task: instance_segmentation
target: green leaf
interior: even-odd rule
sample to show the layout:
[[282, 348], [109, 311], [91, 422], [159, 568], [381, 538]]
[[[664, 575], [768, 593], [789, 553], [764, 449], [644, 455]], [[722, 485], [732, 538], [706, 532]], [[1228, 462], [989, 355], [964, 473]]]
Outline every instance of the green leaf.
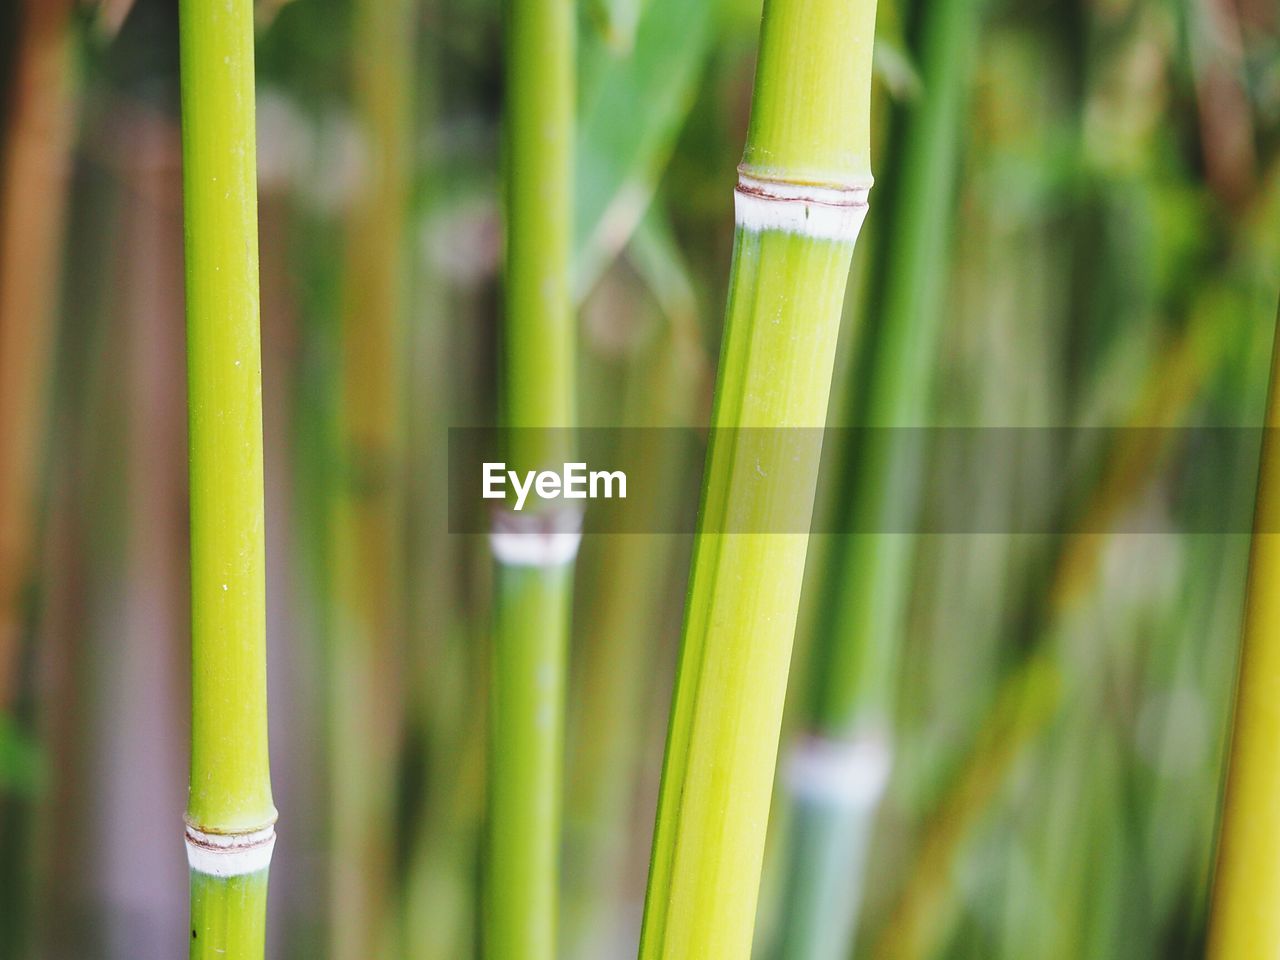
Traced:
[[643, 0], [594, 0], [588, 5], [591, 18], [599, 30], [600, 37], [609, 49], [620, 55], [629, 55], [634, 46]]
[[680, 326], [696, 324], [698, 307], [694, 283], [689, 266], [673, 235], [668, 217], [660, 204], [656, 203], [651, 206], [636, 230], [628, 248], [628, 259], [648, 288], [662, 312], [673, 325]]
[[632, 53], [624, 58], [599, 49], [583, 51], [584, 59], [592, 65], [583, 98], [576, 153], [576, 206], [573, 259], [574, 291], [579, 300], [589, 291], [606, 266], [619, 254], [643, 217], [695, 96], [697, 82], [710, 47], [713, 4], [710, 0], [649, 0], [642, 12]]
[[874, 48], [873, 70], [875, 75], [884, 85], [894, 99], [900, 101], [912, 101], [918, 98], [922, 89], [922, 82], [917, 65], [909, 51], [896, 40], [882, 35], [877, 35]]

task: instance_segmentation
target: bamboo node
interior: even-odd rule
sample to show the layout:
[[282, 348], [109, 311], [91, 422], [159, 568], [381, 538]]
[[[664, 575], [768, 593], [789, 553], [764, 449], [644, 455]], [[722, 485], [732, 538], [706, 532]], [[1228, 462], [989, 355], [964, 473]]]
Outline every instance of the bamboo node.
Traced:
[[852, 739], [844, 740], [818, 735], [806, 736], [789, 754], [785, 769], [785, 781], [792, 795], [798, 799], [818, 805], [842, 809], [867, 809], [877, 804], [887, 784], [891, 766], [891, 751], [887, 738], [879, 733], [866, 733]]
[[193, 872], [224, 878], [252, 874], [267, 869], [270, 864], [276, 837], [274, 824], [261, 829], [240, 833], [208, 833], [188, 824], [185, 831], [185, 841], [189, 866]]
[[856, 240], [867, 211], [871, 182], [842, 186], [832, 186], [756, 178], [740, 170], [735, 195], [735, 213], [737, 226], [749, 231], [773, 230], [824, 240], [852, 243]]
[[491, 531], [489, 537], [491, 550], [498, 563], [508, 566], [556, 567], [570, 563], [576, 558], [582, 535], [583, 511], [577, 507], [534, 513], [519, 513], [504, 509], [493, 510]]

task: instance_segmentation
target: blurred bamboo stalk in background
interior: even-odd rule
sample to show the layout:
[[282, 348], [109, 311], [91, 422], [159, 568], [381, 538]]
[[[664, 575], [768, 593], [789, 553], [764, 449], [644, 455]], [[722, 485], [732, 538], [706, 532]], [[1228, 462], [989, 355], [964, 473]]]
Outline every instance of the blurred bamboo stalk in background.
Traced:
[[918, 498], [923, 454], [919, 430], [929, 419], [948, 270], [960, 135], [983, 4], [974, 0], [914, 4], [922, 89], [917, 101], [902, 106], [886, 152], [895, 159], [877, 210], [884, 229], [875, 248], [867, 324], [852, 390], [851, 424], [869, 427], [842, 455], [849, 493], [838, 509], [845, 519], [832, 557], [810, 661], [812, 697], [806, 728], [788, 756], [782, 779], [794, 805], [776, 956], [785, 960], [840, 960], [850, 952], [869, 837], [892, 763], [894, 702], [914, 555], [914, 538], [908, 534]]
[[19, 36], [0, 183], [0, 713], [8, 710], [18, 692], [19, 645], [24, 619], [23, 598], [30, 570], [32, 541], [36, 526], [38, 461], [57, 325], [55, 311], [73, 129], [72, 76], [70, 59], [69, 0], [26, 0], [19, 14]]
[[[634, 930], [623, 907], [632, 902], [625, 869], [637, 840], [633, 826], [646, 751], [642, 737], [654, 715], [652, 705], [661, 686], [647, 666], [667, 645], [664, 640], [678, 538], [669, 534], [609, 536], [599, 539], [598, 583], [583, 617], [581, 662], [574, 670], [579, 679], [572, 704], [565, 822], [567, 854], [564, 955], [579, 960], [610, 956]], [[662, 529], [665, 515], [681, 504], [682, 482], [693, 463], [661, 438], [696, 422], [698, 405], [709, 385], [709, 363], [699, 333], [696, 296], [667, 225], [651, 214], [632, 240], [630, 258], [660, 307], [659, 327], [630, 348], [622, 412], [624, 428], [640, 428], [633, 436], [648, 451], [632, 455], [639, 468], [628, 480], [633, 493], [626, 506], [625, 530]]]
[[[7, 122], [0, 144], [0, 737], [24, 743], [26, 724], [18, 725], [25, 678], [24, 638], [36, 619], [27, 601], [29, 588], [40, 575], [36, 545], [43, 498], [38, 494], [50, 419], [61, 293], [64, 224], [70, 190], [71, 155], [76, 123], [75, 84], [71, 55], [70, 0], [24, 0], [4, 16], [16, 27], [3, 115]], [[26, 809], [8, 783], [0, 789], [0, 886], [20, 890], [24, 873], [42, 876], [48, 867], [48, 809]], [[38, 881], [35, 895], [17, 897], [0, 907], [0, 938], [20, 956], [30, 936], [37, 940], [45, 930], [32, 908], [42, 905]], [[46, 666], [51, 658], [47, 648], [31, 662]], [[46, 735], [45, 713], [37, 712], [35, 719]]]
[[[490, 541], [495, 564], [487, 880], [483, 955], [493, 960], [551, 960], [557, 953], [559, 862], [565, 666], [575, 559], [581, 533], [582, 513], [577, 509], [510, 511], [494, 512]], [[575, 324], [571, 290], [577, 8], [571, 0], [510, 0], [506, 5], [505, 189], [506, 193], [505, 319], [500, 390], [509, 465], [520, 471], [557, 468], [572, 457], [564, 429], [576, 425]]]
[[334, 494], [334, 634], [330, 664], [331, 744], [331, 944], [335, 960], [372, 960], [387, 956], [394, 946], [395, 788], [403, 733], [404, 679], [404, 417], [405, 312], [409, 295], [407, 218], [412, 149], [412, 97], [415, 45], [415, 0], [362, 0], [354, 5], [352, 37], [354, 95], [365, 163], [360, 192], [355, 196], [347, 239], [341, 334], [338, 474]]
[[1280, 458], [1280, 447], [1274, 432], [1280, 428], [1280, 341], [1278, 337], [1273, 347], [1270, 385], [1264, 424], [1232, 735], [1212, 892], [1207, 956], [1214, 960], [1280, 955], [1280, 771], [1275, 748], [1280, 736]]
[[253, 6], [250, 0], [180, 0], [180, 34], [186, 275], [191, 551], [192, 696], [191, 761], [186, 837], [191, 883], [191, 960], [261, 960], [264, 948], [267, 887], [276, 813], [271, 797], [267, 730], [263, 442], [259, 316]]
[[[586, 960], [606, 955], [619, 939], [623, 898], [622, 871], [634, 840], [631, 827], [649, 696], [654, 678], [650, 669], [665, 605], [663, 601], [675, 543], [671, 536], [625, 534], [608, 537], [597, 554], [599, 586], [583, 615], [581, 685], [571, 706], [571, 750], [565, 816], [567, 867], [565, 873], [565, 955]], [[647, 427], [638, 442], [654, 444], [656, 427], [674, 425], [665, 421], [688, 392], [690, 378], [664, 332], [658, 342], [636, 351], [623, 409], [640, 417], [627, 425]], [[627, 475], [630, 489], [646, 493], [627, 503], [628, 529], [642, 530], [661, 523], [651, 512], [673, 504], [679, 467], [688, 467], [659, 446], [654, 455], [633, 454], [644, 468]]]
[[1120, 448], [1109, 452], [1103, 473], [1084, 506], [1075, 531], [1060, 545], [1043, 599], [1045, 609], [1035, 612], [1037, 649], [1004, 678], [968, 752], [927, 817], [907, 879], [892, 904], [876, 938], [873, 956], [880, 960], [923, 960], [934, 955], [947, 925], [947, 899], [955, 862], [1027, 745], [1036, 741], [1055, 717], [1069, 689], [1053, 636], [1060, 623], [1087, 595], [1096, 577], [1108, 528], [1137, 495], [1156, 479], [1167, 452], [1168, 430], [1146, 429], [1180, 424], [1219, 358], [1222, 343], [1214, 338], [1219, 318], [1209, 315], [1175, 338], [1152, 366], [1138, 390]]
[[735, 200], [737, 226], [701, 511], [658, 809], [640, 953], [642, 960], [738, 960], [749, 957], [780, 725], [808, 539], [807, 531], [768, 532], [781, 513], [807, 517], [812, 508], [820, 448], [813, 441], [824, 424], [849, 265], [870, 189], [870, 89], [875, 0], [767, 0], [764, 7], [751, 119]]
[[[485, 701], [487, 678], [474, 664], [487, 662], [484, 618], [470, 621], [462, 602], [464, 562], [481, 543], [449, 536], [445, 504], [448, 499], [448, 462], [440, 441], [458, 415], [456, 385], [478, 386], [471, 361], [476, 350], [457, 341], [462, 330], [476, 341], [491, 332], [470, 313], [475, 306], [450, 286], [450, 278], [438, 255], [417, 258], [411, 284], [412, 314], [407, 335], [406, 430], [406, 530], [410, 543], [405, 570], [408, 683], [404, 788], [408, 818], [401, 907], [401, 955], [416, 960], [445, 960], [476, 956], [476, 873], [478, 842], [483, 826], [486, 716], [472, 706]], [[415, 179], [431, 185], [411, 201], [417, 229], [438, 225], [439, 209], [457, 186], [457, 175], [441, 156], [447, 145], [444, 56], [447, 40], [442, 25], [448, 4], [419, 2], [418, 17], [429, 27], [420, 34], [415, 60], [414, 127], [424, 132], [415, 157]]]

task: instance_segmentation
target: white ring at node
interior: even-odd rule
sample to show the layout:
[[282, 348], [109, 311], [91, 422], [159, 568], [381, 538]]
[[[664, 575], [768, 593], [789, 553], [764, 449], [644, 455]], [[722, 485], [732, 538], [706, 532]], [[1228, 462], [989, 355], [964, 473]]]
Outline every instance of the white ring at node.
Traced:
[[248, 833], [230, 834], [207, 833], [189, 825], [184, 833], [189, 866], [192, 871], [210, 876], [224, 878], [253, 874], [266, 869], [270, 865], [276, 837], [274, 825]]
[[772, 230], [819, 239], [841, 242], [855, 242], [866, 215], [870, 184], [840, 188], [762, 180], [740, 173], [735, 193], [735, 217], [737, 225], [751, 232]]
[[559, 511], [554, 514], [519, 514], [506, 510], [494, 511], [489, 539], [493, 556], [499, 563], [510, 566], [551, 567], [566, 565], [575, 559], [581, 542], [582, 511]]
[[891, 752], [886, 738], [877, 734], [865, 734], [849, 741], [817, 736], [806, 737], [788, 755], [785, 768], [785, 780], [793, 795], [799, 799], [819, 804], [848, 809], [864, 809], [875, 805], [882, 795], [887, 784], [891, 767]]

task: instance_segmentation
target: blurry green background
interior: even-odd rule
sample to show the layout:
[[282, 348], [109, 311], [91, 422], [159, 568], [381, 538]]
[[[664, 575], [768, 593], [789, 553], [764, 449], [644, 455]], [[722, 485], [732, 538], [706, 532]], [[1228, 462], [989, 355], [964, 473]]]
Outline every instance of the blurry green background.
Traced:
[[[498, 0], [259, 0], [258, 97], [273, 782], [281, 818], [271, 877], [269, 955], [326, 958], [344, 923], [371, 928], [389, 957], [472, 958], [481, 904], [489, 586], [486, 540], [446, 532], [446, 428], [493, 423], [499, 310], [502, 11]], [[855, 259], [831, 421], [910, 426], [1257, 426], [1261, 421], [1280, 282], [1280, 12], [1273, 0], [880, 0], [875, 97], [877, 187]], [[0, 222], [0, 958], [165, 958], [184, 951], [187, 885], [181, 830], [186, 784], [186, 486], [176, 5], [165, 0], [10, 0], [0, 8], [4, 168]], [[1061, 533], [920, 535], [907, 544], [890, 619], [893, 774], [869, 837], [856, 956], [1186, 958], [1199, 955], [1244, 585], [1247, 535], [1072, 533], [1090, 513], [1172, 509], [1159, 484], [1168, 448], [1095, 449], [1097, 484], [1055, 505]], [[575, 278], [581, 301], [581, 407], [585, 426], [696, 426], [706, 423], [733, 227], [732, 190], [746, 123], [760, 5], [749, 0], [587, 0], [581, 22]], [[579, 566], [568, 731], [562, 956], [587, 960], [634, 956], [690, 537], [587, 537]], [[815, 636], [841, 636], [840, 535], [813, 538], [784, 746], [807, 726], [815, 677], [840, 668]], [[778, 790], [756, 942], [765, 955], [782, 923], [789, 798]], [[398, 390], [385, 450], [353, 445], [340, 425], [389, 382]], [[697, 497], [699, 463], [656, 461], [642, 483], [664, 491], [655, 508], [686, 511]], [[354, 551], [337, 542], [335, 517], [352, 501], [378, 500], [394, 522]], [[1212, 503], [1249, 464], [1190, 459], [1178, 493]], [[858, 451], [834, 451], [819, 509], [838, 515], [864, 466]], [[394, 371], [359, 364], [363, 334], [390, 330]], [[864, 385], [879, 376], [898, 386], [887, 407], [867, 413]], [[921, 510], [959, 484], [982, 490], [981, 472], [925, 486]], [[343, 878], [333, 852], [355, 849], [361, 875]]]

